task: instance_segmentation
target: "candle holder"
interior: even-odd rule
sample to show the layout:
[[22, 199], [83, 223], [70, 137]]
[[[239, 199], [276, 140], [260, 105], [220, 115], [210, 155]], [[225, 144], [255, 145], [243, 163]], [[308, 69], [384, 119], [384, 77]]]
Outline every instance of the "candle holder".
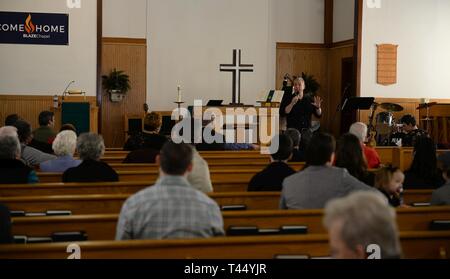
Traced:
[[176, 101], [173, 103], [177, 104], [178, 112], [178, 121], [181, 121], [182, 120], [181, 109], [181, 105], [185, 103], [186, 102], [180, 101]]

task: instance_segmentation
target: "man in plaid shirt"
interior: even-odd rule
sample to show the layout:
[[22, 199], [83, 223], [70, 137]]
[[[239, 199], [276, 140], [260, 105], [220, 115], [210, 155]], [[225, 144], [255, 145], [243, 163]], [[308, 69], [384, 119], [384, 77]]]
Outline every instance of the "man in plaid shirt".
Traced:
[[203, 193], [193, 188], [187, 180], [187, 176], [192, 169], [193, 152], [191, 146], [184, 144], [176, 144], [168, 141], [162, 148], [157, 160], [160, 166], [160, 177], [154, 186], [149, 187], [133, 195], [126, 200], [121, 211], [116, 232], [116, 240], [137, 239], [165, 239], [210, 237], [224, 235], [222, 214], [216, 202]]

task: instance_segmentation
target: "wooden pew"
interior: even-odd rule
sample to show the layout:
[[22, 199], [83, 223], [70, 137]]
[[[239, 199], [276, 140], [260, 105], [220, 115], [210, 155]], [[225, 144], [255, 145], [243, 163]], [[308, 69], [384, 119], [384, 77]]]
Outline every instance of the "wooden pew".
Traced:
[[[124, 201], [131, 195], [129, 194], [110, 194], [106, 195], [76, 195], [54, 196], [29, 196], [0, 198], [0, 203], [7, 205], [11, 211], [40, 212], [67, 210], [74, 214], [89, 214], [112, 213], [118, 213], [120, 210]], [[209, 196], [215, 200], [221, 207], [225, 206], [244, 205], [249, 210], [278, 209], [280, 192], [262, 192], [258, 193], [244, 192], [231, 193], [211, 193]]]
[[[42, 217], [17, 218], [13, 218], [13, 235], [22, 235], [30, 237], [48, 237], [57, 232], [86, 232], [89, 241], [98, 240], [114, 240], [118, 214], [98, 214], [96, 215], [82, 215]], [[255, 226], [261, 229], [278, 229], [282, 226], [307, 226], [308, 230], [308, 234], [314, 234], [327, 233], [322, 224], [323, 210], [263, 210], [259, 211], [223, 212], [224, 228], [226, 231], [233, 226], [238, 226], [242, 227]], [[397, 209], [397, 220], [399, 231], [427, 231], [432, 220], [450, 220], [450, 206], [446, 207], [440, 207]]]
[[[122, 203], [131, 193], [123, 194], [92, 194], [70, 195], [54, 196], [56, 195], [42, 196], [28, 196], [0, 198], [0, 202], [9, 205], [11, 210], [24, 210], [27, 212], [44, 212], [48, 210], [71, 210], [73, 214], [117, 213], [120, 209]], [[222, 193], [213, 193], [209, 195], [216, 200], [220, 206], [235, 205], [247, 205], [247, 209], [278, 209], [280, 192], [224, 192]], [[411, 190], [405, 192], [405, 202], [409, 204], [416, 202], [429, 202], [431, 195], [431, 190]], [[108, 211], [100, 211], [104, 209]]]
[[[250, 169], [254, 169], [255, 173], [260, 171], [264, 169], [269, 163], [263, 162], [259, 162], [245, 163], [236, 161], [238, 162], [217, 162], [209, 164], [210, 171], [217, 170], [234, 170], [240, 168]], [[149, 171], [158, 170], [160, 167], [156, 164], [131, 164], [115, 163], [109, 165], [116, 171]], [[297, 162], [293, 163], [289, 163], [289, 166], [295, 170], [298, 171], [302, 170], [305, 166], [305, 162]]]
[[[23, 184], [3, 185], [0, 184], [0, 197], [38, 196], [57, 195], [72, 195], [95, 194], [133, 194], [146, 187], [153, 185], [156, 181], [137, 181], [133, 182], [112, 182], [90, 183], [64, 183], [60, 182], [52, 183]], [[248, 185], [248, 181], [231, 178], [218, 181], [212, 181], [214, 192], [246, 192]]]
[[[81, 259], [123, 259], [127, 258], [132, 259], [225, 259], [270, 259], [282, 255], [307, 255], [311, 257], [321, 257], [329, 255], [328, 239], [326, 234], [319, 235], [274, 236], [240, 237], [221, 237], [205, 239], [181, 240], [150, 240], [128, 241], [110, 241], [80, 242], [76, 244], [80, 247]], [[401, 232], [400, 236], [403, 253], [405, 258], [435, 259], [447, 258], [450, 250], [450, 231], [442, 232]], [[0, 247], [0, 258], [6, 259], [33, 258], [48, 259], [46, 258], [65, 259], [71, 254], [66, 253], [68, 243], [53, 243], [51, 244], [21, 245], [5, 245]]]
[[[222, 169], [210, 170], [211, 181], [214, 181], [230, 179], [231, 175], [233, 179], [237, 179], [244, 180], [249, 182], [254, 175], [262, 169], [256, 168], [249, 168], [239, 168], [223, 170]], [[118, 171], [119, 181], [156, 181], [159, 175], [159, 171], [155, 169], [154, 170], [144, 171]], [[37, 173], [40, 183], [62, 182], [62, 173], [43, 173], [39, 172]]]

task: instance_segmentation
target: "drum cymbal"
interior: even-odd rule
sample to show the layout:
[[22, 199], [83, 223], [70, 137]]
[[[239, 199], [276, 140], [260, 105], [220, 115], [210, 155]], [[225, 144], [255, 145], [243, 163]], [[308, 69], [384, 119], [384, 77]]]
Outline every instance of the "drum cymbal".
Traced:
[[397, 104], [391, 103], [383, 103], [379, 106], [382, 108], [388, 111], [399, 112], [399, 111], [403, 111], [404, 109], [403, 107]]

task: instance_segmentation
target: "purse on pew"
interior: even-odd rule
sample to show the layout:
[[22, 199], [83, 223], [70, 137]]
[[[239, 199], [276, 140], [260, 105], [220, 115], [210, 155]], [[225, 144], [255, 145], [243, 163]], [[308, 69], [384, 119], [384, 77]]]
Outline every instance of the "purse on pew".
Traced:
[[430, 230], [437, 231], [441, 231], [450, 230], [450, 220], [433, 220], [430, 224]]

